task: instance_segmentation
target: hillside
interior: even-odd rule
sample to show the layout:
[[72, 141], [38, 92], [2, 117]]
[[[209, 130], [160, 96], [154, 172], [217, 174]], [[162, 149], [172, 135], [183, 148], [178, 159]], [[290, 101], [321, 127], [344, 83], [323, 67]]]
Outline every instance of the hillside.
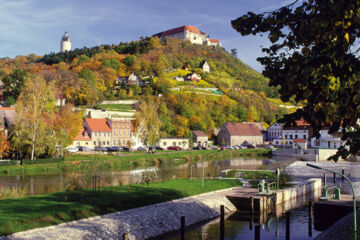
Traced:
[[[21, 87], [21, 80], [30, 74], [41, 73], [47, 81], [53, 81], [57, 90], [57, 97], [75, 105], [93, 105], [102, 100], [135, 99], [148, 99], [154, 96], [163, 95], [158, 100], [160, 107], [159, 114], [163, 123], [163, 135], [191, 136], [190, 130], [203, 130], [209, 133], [226, 121], [262, 121], [270, 123], [286, 111], [267, 99], [278, 99], [278, 94], [275, 89], [268, 87], [269, 80], [221, 48], [216, 48], [200, 45], [195, 45], [173, 38], [162, 42], [157, 38], [146, 38], [138, 41], [109, 46], [108, 45], [92, 48], [76, 49], [72, 51], [63, 53], [52, 53], [41, 57], [33, 55], [16, 57], [15, 59], [0, 59], [0, 78], [4, 84], [3, 95], [8, 104], [14, 103]], [[148, 83], [144, 86], [118, 84], [117, 78], [130, 75], [132, 72]], [[177, 81], [173, 77], [183, 77], [190, 72], [195, 72], [201, 77], [201, 81]], [[211, 72], [207, 73], [202, 71], [200, 64], [203, 60], [207, 60], [210, 66]], [[14, 80], [18, 89], [14, 89]], [[184, 70], [184, 66], [189, 70]]]

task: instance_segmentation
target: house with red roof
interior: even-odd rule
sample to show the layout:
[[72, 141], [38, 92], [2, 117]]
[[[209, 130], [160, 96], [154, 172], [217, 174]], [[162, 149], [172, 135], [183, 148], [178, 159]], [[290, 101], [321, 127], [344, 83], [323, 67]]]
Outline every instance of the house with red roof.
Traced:
[[92, 140], [89, 134], [85, 128], [82, 128], [74, 139], [73, 142], [69, 147], [87, 147], [91, 149], [93, 149], [94, 145]]
[[85, 130], [86, 130], [91, 138], [92, 142], [94, 146], [111, 146], [111, 130], [105, 118], [101, 119], [91, 118], [85, 118], [84, 125]]
[[209, 145], [208, 135], [205, 132], [196, 130], [192, 132], [193, 134], [193, 140], [194, 146], [203, 147], [208, 147]]
[[217, 39], [210, 39], [208, 38], [208, 34], [206, 33], [201, 32], [197, 27], [190, 25], [185, 25], [183, 26], [167, 30], [153, 35], [154, 37], [158, 37], [161, 39], [175, 37], [181, 40], [188, 40], [193, 44], [198, 44], [202, 45], [203, 44], [211, 46], [220, 46], [221, 48], [221, 42]]
[[218, 144], [229, 146], [233, 146], [240, 145], [244, 146], [251, 145], [263, 144], [263, 135], [257, 125], [253, 123], [235, 123], [227, 122], [222, 125], [217, 136], [217, 140]]

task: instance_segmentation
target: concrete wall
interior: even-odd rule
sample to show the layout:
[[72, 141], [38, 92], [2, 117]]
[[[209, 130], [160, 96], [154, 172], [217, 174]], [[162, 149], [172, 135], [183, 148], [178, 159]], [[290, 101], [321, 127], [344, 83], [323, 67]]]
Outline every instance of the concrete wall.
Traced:
[[290, 158], [294, 158], [303, 160], [312, 161], [327, 161], [328, 158], [333, 155], [337, 152], [337, 149], [309, 149], [305, 150], [301, 149], [283, 149], [279, 150], [276, 150], [272, 151], [272, 155], [275, 156], [286, 156]]
[[137, 100], [114, 100], [112, 101], [103, 101], [100, 103], [101, 105], [106, 104], [130, 104], [128, 105], [132, 104], [136, 104], [140, 102]]

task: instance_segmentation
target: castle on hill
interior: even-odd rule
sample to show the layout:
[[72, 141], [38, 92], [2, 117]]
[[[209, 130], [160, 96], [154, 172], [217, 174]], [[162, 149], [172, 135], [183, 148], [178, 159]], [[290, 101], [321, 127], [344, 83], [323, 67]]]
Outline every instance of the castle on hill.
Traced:
[[222, 46], [219, 40], [217, 39], [210, 39], [208, 34], [203, 32], [200, 32], [198, 28], [194, 26], [189, 25], [186, 25], [179, 27], [161, 32], [153, 35], [154, 37], [156, 36], [160, 38], [161, 39], [175, 37], [181, 40], [188, 40], [193, 44], [202, 44], [210, 46], [217, 46], [221, 47]]

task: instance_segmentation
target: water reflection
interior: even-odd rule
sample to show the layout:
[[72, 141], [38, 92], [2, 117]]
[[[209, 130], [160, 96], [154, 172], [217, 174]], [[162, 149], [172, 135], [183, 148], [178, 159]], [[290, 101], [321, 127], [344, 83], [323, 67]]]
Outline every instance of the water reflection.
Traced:
[[[100, 179], [101, 186], [122, 185], [141, 182], [146, 174], [153, 172], [172, 178], [200, 178], [202, 175], [202, 161], [194, 164], [184, 164], [176, 167], [170, 166], [166, 166], [166, 169], [159, 167], [152, 167], [141, 169], [132, 169], [125, 171], [109, 170], [95, 173], [100, 176]], [[41, 194], [61, 191], [65, 190], [64, 181], [65, 177], [60, 174], [56, 174], [52, 175], [44, 175], [4, 176], [0, 177], [0, 187], [21, 187], [28, 186], [31, 194]], [[263, 165], [268, 168], [276, 164], [276, 161], [265, 159], [244, 159], [237, 158], [229, 160], [224, 160], [204, 161], [204, 172], [206, 178], [212, 178], [220, 176], [221, 171], [228, 169], [257, 169]], [[87, 177], [90, 185], [91, 185], [93, 172]]]

